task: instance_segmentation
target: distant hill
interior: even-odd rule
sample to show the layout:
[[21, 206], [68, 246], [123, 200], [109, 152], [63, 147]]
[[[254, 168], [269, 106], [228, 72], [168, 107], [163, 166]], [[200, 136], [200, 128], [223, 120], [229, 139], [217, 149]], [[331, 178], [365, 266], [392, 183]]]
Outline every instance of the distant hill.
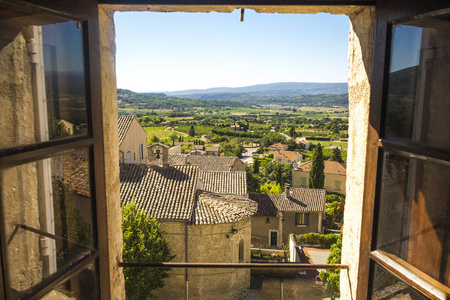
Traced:
[[229, 94], [249, 94], [253, 96], [280, 97], [288, 97], [306, 95], [329, 94], [333, 95], [348, 94], [348, 88], [347, 83], [322, 83], [300, 82], [279, 82], [281, 83], [261, 84], [257, 85], [233, 88], [227, 87], [221, 87], [205, 89], [196, 89], [171, 92], [165, 92], [166, 95], [180, 97], [200, 99], [232, 100], [233, 96]]

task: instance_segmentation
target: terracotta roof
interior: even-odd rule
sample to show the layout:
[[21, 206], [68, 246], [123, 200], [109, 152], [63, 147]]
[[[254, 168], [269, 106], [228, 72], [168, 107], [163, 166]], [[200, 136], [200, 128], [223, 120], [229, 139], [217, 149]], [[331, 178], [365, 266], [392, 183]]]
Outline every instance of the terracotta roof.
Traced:
[[197, 191], [197, 201], [194, 212], [193, 224], [199, 225], [208, 224], [231, 223], [247, 218], [255, 214], [257, 210], [257, 203], [245, 197], [236, 195], [214, 193], [205, 191]]
[[[346, 169], [345, 165], [338, 162], [332, 161], [324, 161], [325, 168], [324, 171], [325, 174], [327, 174], [346, 175]], [[312, 162], [313, 161], [308, 161], [298, 165], [298, 170], [308, 172], [311, 170]]]
[[275, 216], [278, 211], [303, 212], [324, 212], [326, 192], [324, 189], [315, 189], [291, 188], [291, 196], [287, 199], [284, 194], [265, 194], [249, 193], [249, 198], [256, 201], [258, 204], [258, 209], [257, 216]]
[[273, 194], [267, 194], [249, 193], [249, 198], [255, 201], [258, 205], [256, 216], [276, 216], [278, 210], [275, 205], [273, 199], [272, 201], [272, 196], [277, 196]]
[[[182, 165], [164, 168], [156, 166], [148, 166], [137, 164], [125, 164], [121, 166], [120, 179], [121, 183], [120, 190], [122, 205], [135, 201], [139, 209], [143, 210], [150, 216], [159, 220], [174, 221], [184, 221], [199, 225], [206, 224], [214, 224], [234, 222], [247, 218], [256, 213], [258, 205], [245, 196], [233, 194], [225, 194], [201, 190], [197, 190], [197, 182], [199, 171], [197, 165]], [[238, 173], [234, 177], [239, 178]]]
[[234, 165], [238, 163], [239, 158], [235, 157], [217, 156], [211, 156], [191, 155], [173, 154], [169, 154], [169, 165], [175, 165], [182, 164], [183, 158], [186, 158], [186, 162], [189, 164], [198, 165], [200, 171], [207, 172], [222, 171], [220, 172], [226, 171], [228, 172]]
[[134, 116], [126, 115], [119, 115], [118, 119], [119, 139], [119, 145], [121, 144], [127, 133], [132, 122], [135, 117]]
[[78, 151], [73, 153], [67, 154], [62, 156], [64, 184], [68, 185], [69, 189], [83, 196], [90, 197], [89, 167], [88, 157], [84, 151]]
[[275, 143], [277, 144], [274, 144], [268, 147], [273, 148], [277, 147], [275, 148], [281, 148], [288, 147], [288, 145], [280, 143]]
[[155, 166], [151, 166], [132, 164], [122, 164], [120, 172], [120, 180], [121, 184], [120, 188], [121, 200], [122, 204], [126, 204], [131, 203], [134, 199], [139, 209], [143, 210], [152, 217], [162, 220], [167, 220], [190, 221], [192, 216], [198, 177], [198, 167], [186, 165], [163, 168]]
[[246, 171], [238, 171], [236, 172], [199, 172], [199, 178], [203, 184], [203, 190], [211, 192], [230, 194], [239, 195], [247, 195]]
[[281, 150], [274, 153], [274, 158], [277, 157], [289, 159], [293, 160], [298, 156], [302, 157], [301, 156], [298, 152], [292, 151]]

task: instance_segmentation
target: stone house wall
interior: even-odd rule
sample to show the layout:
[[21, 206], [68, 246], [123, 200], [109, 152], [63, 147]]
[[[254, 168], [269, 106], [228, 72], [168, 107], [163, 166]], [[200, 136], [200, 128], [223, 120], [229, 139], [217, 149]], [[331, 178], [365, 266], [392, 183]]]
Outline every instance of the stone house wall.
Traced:
[[[168, 239], [171, 253], [177, 256], [172, 262], [186, 262], [186, 225], [188, 237], [188, 253], [187, 262], [193, 262], [238, 263], [240, 242], [243, 241], [243, 262], [250, 262], [250, 251], [251, 219], [247, 218], [238, 222], [212, 225], [188, 225], [183, 222], [160, 222], [164, 235]], [[250, 270], [246, 269], [189, 269], [187, 273], [189, 298], [196, 299], [231, 299], [250, 285]], [[165, 280], [165, 287], [154, 292], [155, 299], [186, 299], [186, 269], [173, 269]], [[238, 231], [233, 234], [233, 228]]]
[[[126, 161], [126, 155], [129, 150], [131, 154], [131, 163], [146, 164], [147, 162], [147, 148], [146, 150], [147, 142], [147, 134], [145, 131], [135, 118], [131, 123], [128, 131], [125, 137], [119, 147], [119, 150], [124, 153], [125, 163]], [[143, 159], [140, 158], [140, 145], [143, 145]]]
[[[289, 236], [292, 232], [296, 235], [312, 232], [321, 232], [322, 228], [321, 223], [322, 220], [321, 213], [310, 213], [309, 218], [309, 226], [301, 225], [295, 225], [295, 212], [282, 212], [283, 223], [278, 217], [252, 216], [252, 226], [251, 239], [253, 247], [271, 248], [270, 245], [270, 235], [272, 231], [278, 232], [278, 248], [280, 248], [284, 245], [289, 243]], [[269, 223], [266, 222], [267, 218], [269, 219]]]
[[[338, 193], [345, 195], [346, 193], [346, 175], [329, 174], [325, 174], [325, 178], [324, 187], [327, 192], [331, 192]], [[309, 173], [304, 171], [298, 170], [292, 170], [292, 187], [301, 187], [306, 188], [308, 187]], [[336, 181], [340, 181], [340, 190], [336, 189]], [[303, 182], [306, 182], [306, 186], [302, 184], [302, 179], [300, 178], [304, 178]]]

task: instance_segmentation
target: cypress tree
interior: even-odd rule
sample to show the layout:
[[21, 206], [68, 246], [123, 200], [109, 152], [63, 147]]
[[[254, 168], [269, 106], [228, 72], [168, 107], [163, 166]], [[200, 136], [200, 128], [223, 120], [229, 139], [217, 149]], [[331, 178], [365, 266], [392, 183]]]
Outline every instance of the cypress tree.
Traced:
[[258, 159], [254, 159], [253, 168], [253, 173], [255, 174], [259, 174], [259, 170], [260, 164]]
[[195, 131], [194, 126], [191, 126], [191, 127], [189, 131], [189, 135], [192, 137], [196, 136], [195, 135]]
[[322, 189], [324, 186], [325, 175], [324, 172], [324, 161], [323, 157], [322, 146], [319, 144], [315, 149], [312, 159], [312, 164], [311, 169], [309, 175], [309, 182], [308, 184], [309, 188]]

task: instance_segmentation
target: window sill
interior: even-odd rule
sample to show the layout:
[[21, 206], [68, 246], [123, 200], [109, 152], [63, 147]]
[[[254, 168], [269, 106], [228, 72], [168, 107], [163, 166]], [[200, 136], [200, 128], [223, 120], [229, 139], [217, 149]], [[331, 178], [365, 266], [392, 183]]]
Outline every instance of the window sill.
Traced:
[[305, 225], [296, 225], [296, 227], [305, 227], [305, 228], [309, 226]]

